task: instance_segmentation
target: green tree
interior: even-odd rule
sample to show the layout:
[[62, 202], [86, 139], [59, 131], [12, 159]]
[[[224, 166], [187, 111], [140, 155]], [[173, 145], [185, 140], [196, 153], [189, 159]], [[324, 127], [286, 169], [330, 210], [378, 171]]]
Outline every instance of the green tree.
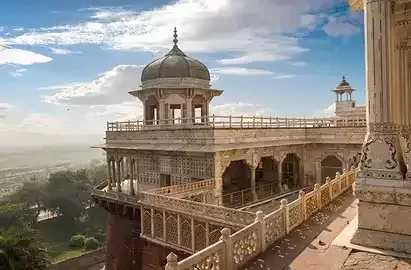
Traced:
[[13, 226], [7, 229], [0, 228], [0, 258], [7, 260], [5, 264], [10, 266], [10, 268], [15, 270], [26, 269], [47, 270], [50, 266], [50, 262], [47, 254], [48, 250], [47, 247], [37, 232], [26, 226], [18, 227]]
[[23, 204], [27, 212], [31, 213], [32, 219], [30, 222], [31, 224], [37, 222], [38, 217], [40, 213], [44, 208], [43, 201], [46, 196], [45, 191], [45, 183], [39, 182], [35, 178], [31, 178], [31, 181], [25, 183], [16, 191], [9, 197], [10, 202], [14, 203]]
[[0, 206], [0, 228], [6, 228], [6, 229], [12, 226], [24, 226], [32, 221], [32, 217], [31, 214], [32, 214], [23, 204], [1, 203]]
[[108, 171], [107, 166], [106, 164], [102, 164], [95, 162], [93, 164], [93, 161], [90, 165], [90, 166], [87, 171], [88, 171], [89, 178], [92, 185], [93, 186], [95, 186], [101, 183], [107, 179], [108, 175]]

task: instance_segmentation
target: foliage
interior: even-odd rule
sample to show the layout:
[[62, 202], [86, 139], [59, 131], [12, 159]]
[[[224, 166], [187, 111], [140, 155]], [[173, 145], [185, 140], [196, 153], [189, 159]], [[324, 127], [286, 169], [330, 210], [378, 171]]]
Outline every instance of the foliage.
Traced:
[[50, 263], [47, 255], [48, 249], [37, 232], [26, 226], [17, 227], [13, 226], [7, 229], [0, 229], [0, 253], [6, 260], [12, 269], [31, 269], [42, 270], [49, 269]]
[[43, 208], [43, 202], [46, 195], [45, 192], [45, 184], [37, 181], [36, 178], [31, 178], [31, 181], [23, 183], [23, 185], [14, 193], [9, 197], [9, 201], [14, 203], [23, 204], [25, 207], [27, 212], [30, 213], [31, 217], [30, 223], [35, 223], [37, 220], [40, 213]]
[[3, 204], [0, 204], [0, 228], [4, 228], [6, 229], [12, 226], [24, 226], [30, 222], [32, 218], [31, 216], [31, 212], [27, 210], [23, 204], [22, 204], [1, 203]]
[[44, 201], [44, 207], [60, 215], [66, 220], [74, 221], [74, 219], [80, 217], [86, 206], [91, 206], [91, 196], [90, 194], [91, 184], [85, 169], [74, 171], [69, 171], [71, 170], [57, 172], [50, 175], [46, 188], [48, 196]]
[[100, 245], [99, 241], [93, 237], [90, 237], [85, 240], [84, 249], [87, 251], [93, 250], [98, 248]]
[[105, 164], [100, 164], [100, 163], [96, 161], [92, 161], [89, 168], [87, 170], [90, 181], [93, 186], [95, 186], [101, 183], [106, 180], [108, 176], [108, 172], [107, 165]]
[[82, 235], [76, 234], [78, 235], [74, 235], [70, 238], [69, 245], [70, 247], [75, 248], [82, 247], [86, 244], [85, 243], [86, 238]]

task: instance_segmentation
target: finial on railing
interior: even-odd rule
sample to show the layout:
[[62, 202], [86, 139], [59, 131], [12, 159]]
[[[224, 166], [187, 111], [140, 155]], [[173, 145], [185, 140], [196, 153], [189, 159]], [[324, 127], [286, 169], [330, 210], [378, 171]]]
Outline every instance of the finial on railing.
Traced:
[[303, 198], [305, 195], [305, 191], [304, 190], [300, 190], [299, 193], [299, 198]]
[[351, 167], [352, 172], [353, 170], [354, 172], [356, 168], [353, 164]]
[[341, 176], [340, 172], [336, 172], [336, 176], [334, 177], [339, 178], [341, 177]]
[[286, 208], [288, 203], [287, 199], [283, 199], [279, 202], [281, 202], [281, 208]]
[[221, 235], [220, 240], [224, 240], [223, 241], [229, 238], [230, 236], [230, 230], [227, 228], [223, 228], [221, 231]]
[[329, 184], [331, 180], [331, 179], [328, 175], [326, 178], [326, 183]]
[[314, 190], [316, 190], [320, 189], [320, 184], [318, 183], [317, 182], [314, 186]]
[[167, 259], [167, 263], [165, 267], [165, 270], [177, 270], [178, 268], [178, 258], [176, 254], [172, 252], [165, 258]]
[[264, 212], [262, 211], [257, 211], [256, 213], [256, 217], [255, 221], [257, 222], [259, 221], [263, 221], [264, 219]]
[[344, 175], [347, 171], [347, 169], [345, 168], [343, 168], [343, 173]]

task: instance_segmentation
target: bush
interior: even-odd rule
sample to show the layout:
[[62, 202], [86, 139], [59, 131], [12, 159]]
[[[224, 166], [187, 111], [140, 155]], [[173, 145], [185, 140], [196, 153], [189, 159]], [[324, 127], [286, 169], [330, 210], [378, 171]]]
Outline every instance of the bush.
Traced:
[[93, 250], [98, 248], [100, 245], [99, 241], [93, 237], [92, 237], [85, 239], [84, 249], [87, 251]]
[[84, 236], [82, 235], [74, 235], [70, 238], [69, 245], [70, 247], [75, 248], [83, 247], [85, 244], [85, 240], [86, 240]]

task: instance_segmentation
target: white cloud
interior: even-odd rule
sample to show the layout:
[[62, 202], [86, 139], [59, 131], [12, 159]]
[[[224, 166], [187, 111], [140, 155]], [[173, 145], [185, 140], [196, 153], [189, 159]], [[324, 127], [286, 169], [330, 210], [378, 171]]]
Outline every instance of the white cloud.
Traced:
[[336, 103], [332, 103], [332, 104], [327, 107], [327, 108], [323, 110], [323, 114], [326, 116], [333, 116], [335, 113], [336, 107]]
[[277, 80], [286, 79], [290, 79], [295, 77], [297, 75], [291, 74], [275, 74], [273, 78]]
[[297, 66], [305, 66], [308, 64], [306, 62], [300, 61], [296, 61], [298, 62], [294, 62], [290, 65]]
[[0, 102], [0, 120], [5, 119], [7, 117], [7, 113], [12, 107], [12, 105], [8, 103]]
[[219, 105], [211, 105], [210, 108], [210, 112], [211, 114], [220, 115], [232, 115], [239, 116], [243, 115], [244, 116], [266, 116], [271, 114], [271, 109], [262, 107], [261, 105], [256, 105], [249, 103], [245, 103], [240, 102], [236, 103], [227, 103]]
[[123, 102], [129, 101], [132, 97], [127, 93], [130, 91], [138, 88], [140, 84], [140, 79], [142, 68], [141, 66], [131, 65], [120, 65], [115, 67], [111, 70], [101, 74], [99, 78], [93, 81], [85, 83], [74, 83], [40, 88], [43, 90], [58, 90], [54, 95], [46, 95], [44, 98], [45, 102], [49, 103], [69, 105], [103, 105], [120, 104]]
[[9, 72], [9, 75], [13, 77], [21, 77], [26, 70], [25, 68], [21, 68], [23, 69], [18, 69], [12, 72]]
[[332, 7], [341, 0], [319, 0], [315, 1], [297, 0], [258, 0], [254, 1], [244, 0], [180, 0], [164, 6], [148, 11], [138, 12], [122, 9], [94, 9], [88, 21], [77, 24], [48, 27], [31, 30], [6, 40], [7, 44], [47, 45], [100, 44], [115, 50], [131, 50], [161, 52], [169, 49], [171, 45], [172, 27], [170, 23], [178, 27], [182, 50], [189, 52], [225, 52], [229, 56], [220, 60], [220, 64], [243, 64], [258, 61], [274, 61], [290, 59], [307, 50], [299, 45], [299, 39], [286, 34], [295, 32], [310, 31], [317, 26], [321, 16], [314, 15], [319, 9]]
[[50, 48], [50, 49], [53, 54], [60, 55], [76, 54], [80, 54], [82, 52], [72, 51], [67, 49], [57, 48]]
[[330, 36], [335, 37], [351, 35], [356, 34], [361, 32], [361, 27], [357, 25], [353, 24], [353, 20], [358, 20], [357, 18], [353, 18], [346, 16], [339, 16], [337, 17], [329, 17], [329, 19], [327, 23], [323, 26], [323, 30]]
[[8, 47], [2, 46], [0, 43], [0, 65], [5, 64], [31, 65], [37, 63], [46, 63], [52, 61], [52, 58], [39, 54], [29, 51], [20, 49], [16, 49]]
[[273, 75], [274, 73], [270, 71], [261, 69], [254, 69], [238, 67], [227, 67], [225, 68], [214, 68], [210, 69], [210, 72], [214, 74], [218, 74], [235, 75], [245, 76], [264, 75]]

